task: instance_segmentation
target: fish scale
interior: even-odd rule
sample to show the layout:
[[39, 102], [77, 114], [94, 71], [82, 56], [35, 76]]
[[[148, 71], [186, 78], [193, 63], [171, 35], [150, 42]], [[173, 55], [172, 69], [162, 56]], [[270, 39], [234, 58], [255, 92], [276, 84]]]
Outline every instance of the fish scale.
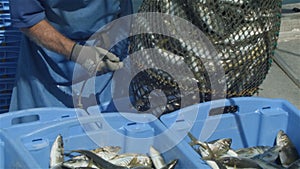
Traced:
[[[147, 99], [151, 92], [148, 89], [164, 88], [166, 93], [173, 93], [175, 99], [168, 100], [164, 114], [181, 108], [181, 99], [186, 97], [182, 94], [187, 92], [186, 96], [192, 94], [199, 96], [199, 100], [195, 100], [190, 103], [210, 101], [215, 93], [211, 88], [211, 81], [206, 69], [213, 71], [220, 67], [224, 69], [227, 89], [225, 97], [251, 96], [258, 92], [259, 88], [270, 68], [273, 54], [276, 47], [280, 26], [281, 4], [281, 0], [258, 1], [248, 0], [158, 0], [148, 1], [144, 0], [139, 9], [139, 13], [150, 12], [158, 12], [182, 18], [196, 27], [203, 32], [213, 45], [221, 61], [212, 63], [213, 54], [206, 53], [208, 48], [203, 42], [195, 42], [185, 37], [187, 34], [198, 36], [194, 31], [184, 25], [174, 25], [173, 20], [163, 20], [163, 23], [155, 22], [155, 17], [152, 18], [138, 17], [134, 19], [132, 30], [139, 32], [141, 30], [152, 32], [153, 28], [162, 32], [167, 32], [171, 35], [177, 35], [178, 39], [154, 33], [142, 34], [132, 36], [131, 40], [130, 53], [141, 51], [141, 57], [132, 59], [133, 65], [139, 65], [140, 69], [145, 65], [150, 65], [154, 68], [157, 67], [157, 62], [166, 63], [175, 69], [168, 70], [171, 72], [163, 72], [156, 69], [152, 69], [140, 74], [144, 78], [132, 78], [130, 89], [134, 99], [133, 104], [137, 103], [143, 107], [149, 107]], [[191, 71], [193, 77], [186, 78], [185, 86], [179, 89], [173, 74], [177, 72], [176, 68], [178, 57], [186, 64]], [[145, 49], [153, 48], [160, 51], [159, 55], [161, 59], [154, 59]], [[190, 88], [196, 81], [198, 89]], [[143, 91], [146, 87], [147, 91]]]

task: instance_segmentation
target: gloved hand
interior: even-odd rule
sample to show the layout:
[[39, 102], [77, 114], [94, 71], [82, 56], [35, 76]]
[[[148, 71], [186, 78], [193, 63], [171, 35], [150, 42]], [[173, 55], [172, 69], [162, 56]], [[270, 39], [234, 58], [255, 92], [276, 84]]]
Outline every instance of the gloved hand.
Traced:
[[117, 70], [123, 67], [123, 62], [120, 62], [119, 58], [113, 54], [106, 50], [102, 48], [93, 46], [85, 46], [77, 44], [75, 44], [73, 48], [71, 53], [70, 60], [71, 60], [79, 64], [87, 70], [91, 77], [92, 76], [98, 74], [98, 75]]

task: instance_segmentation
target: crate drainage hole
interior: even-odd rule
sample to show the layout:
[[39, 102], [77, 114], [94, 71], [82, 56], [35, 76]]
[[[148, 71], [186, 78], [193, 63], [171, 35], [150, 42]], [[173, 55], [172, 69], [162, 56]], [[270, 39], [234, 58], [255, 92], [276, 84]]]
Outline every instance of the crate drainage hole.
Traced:
[[42, 139], [36, 139], [32, 140], [32, 142], [40, 142], [44, 140]]
[[41, 118], [37, 115], [28, 115], [30, 116], [25, 116], [13, 118], [11, 124], [13, 125], [22, 124], [29, 123], [37, 121], [41, 120], [39, 119]]
[[69, 115], [65, 115], [60, 117], [63, 119], [64, 118], [69, 118], [71, 116]]
[[137, 125], [137, 123], [128, 123], [127, 126]]

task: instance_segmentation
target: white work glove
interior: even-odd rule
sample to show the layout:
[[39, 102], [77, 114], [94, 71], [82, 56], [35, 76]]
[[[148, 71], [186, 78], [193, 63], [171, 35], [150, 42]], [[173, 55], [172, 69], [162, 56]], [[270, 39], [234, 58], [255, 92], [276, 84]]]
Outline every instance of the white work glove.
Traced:
[[117, 70], [123, 67], [123, 62], [120, 62], [120, 59], [116, 56], [108, 51], [102, 48], [93, 46], [85, 46], [77, 44], [75, 44], [73, 48], [71, 53], [70, 60], [71, 60], [79, 64], [88, 71], [88, 72], [90, 76], [103, 74]]

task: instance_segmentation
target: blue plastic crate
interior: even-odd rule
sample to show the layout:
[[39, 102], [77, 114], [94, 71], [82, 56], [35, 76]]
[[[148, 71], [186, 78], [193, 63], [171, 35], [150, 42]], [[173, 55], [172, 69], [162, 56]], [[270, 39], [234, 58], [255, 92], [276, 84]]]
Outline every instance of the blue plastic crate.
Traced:
[[4, 52], [8, 51], [13, 52], [19, 52], [19, 46], [0, 46], [0, 52]]
[[[5, 154], [4, 158], [0, 158], [0, 165], [4, 168], [20, 168], [24, 169], [41, 168], [48, 168], [49, 164], [49, 156], [51, 145], [59, 133], [64, 137], [64, 145], [65, 151], [77, 149], [93, 149], [102, 146], [122, 146], [121, 153], [125, 152], [148, 153], [149, 147], [152, 145], [160, 150], [170, 146], [175, 138], [168, 135], [159, 140], [154, 136], [166, 130], [165, 126], [157, 119], [151, 115], [145, 115], [122, 113], [105, 113], [100, 116], [84, 116], [78, 117], [72, 113], [63, 109], [33, 109], [20, 112], [9, 112], [0, 116], [0, 126], [2, 133], [0, 131], [0, 137], [4, 145], [0, 153]], [[187, 144], [178, 144], [166, 151], [162, 154], [166, 161], [172, 160], [178, 158], [179, 160], [176, 169], [187, 168], [196, 168], [195, 161], [191, 161], [189, 157], [197, 154]], [[137, 122], [130, 120], [132, 118], [137, 119], [141, 119], [148, 122]], [[6, 154], [7, 148], [13, 149], [10, 153]], [[80, 114], [87, 114], [82, 110], [78, 109]], [[91, 111], [97, 111], [98, 107], [94, 109], [88, 109]], [[23, 165], [15, 167], [19, 163]], [[24, 153], [23, 157], [18, 155]]]
[[[65, 121], [65, 120], [76, 119], [78, 114], [86, 113], [84, 111], [80, 109], [62, 108], [37, 108], [33, 109], [27, 109], [18, 111], [10, 112], [3, 114], [0, 115], [0, 129], [7, 131], [15, 131], [9, 134], [20, 137], [24, 134], [29, 134], [27, 133], [33, 132], [37, 129], [41, 129], [50, 125]], [[23, 130], [19, 130], [17, 129], [22, 129]]]
[[0, 10], [3, 11], [9, 11], [9, 1], [7, 0], [1, 0], [0, 3]]
[[10, 13], [1, 13], [0, 16], [0, 27], [7, 27], [11, 26], [11, 22]]
[[21, 41], [20, 36], [16, 35], [11, 35], [7, 34], [5, 35], [0, 35], [0, 45], [3, 46], [13, 46], [15, 47], [20, 46]]
[[11, 92], [7, 93], [9, 91], [4, 91], [5, 93], [0, 93], [0, 114], [4, 113], [9, 111], [9, 107], [11, 98], [11, 93], [9, 93]]
[[11, 94], [9, 93], [10, 94], [6, 93], [2, 93], [1, 95], [0, 93], [0, 105], [1, 107], [8, 106], [10, 104]]
[[3, 50], [1, 51], [0, 49], [0, 61], [3, 60], [17, 59], [19, 55], [19, 51], [17, 51], [18, 49], [16, 48], [16, 51], [12, 50], [13, 51], [7, 50]]
[[7, 106], [1, 107], [0, 105], [0, 114], [3, 114], [9, 112], [9, 106]]
[[17, 46], [0, 46], [0, 62], [4, 63], [5, 65], [5, 62], [9, 62], [12, 63], [17, 64], [17, 61], [19, 56], [19, 52], [20, 48]]
[[18, 36], [22, 34], [22, 32], [18, 29], [20, 28], [11, 27], [7, 27], [7, 29], [1, 29], [0, 32], [1, 36], [5, 35], [3, 34], [17, 35]]
[[76, 109], [48, 108], [38, 108], [36, 109], [31, 109], [14, 112], [10, 112], [0, 115], [0, 169], [5, 169], [14, 168], [18, 169], [25, 168], [30, 168], [34, 169], [37, 168], [41, 168], [34, 158], [26, 148], [21, 141], [21, 135], [30, 133], [47, 126], [51, 124], [57, 123], [67, 119], [73, 119], [77, 116], [75, 111], [81, 111]]
[[1, 93], [11, 93], [15, 84], [15, 78], [0, 78], [0, 96], [1, 98]]
[[21, 39], [21, 35], [22, 35], [20, 31], [16, 29], [11, 29], [13, 30], [0, 30], [0, 42], [1, 46], [5, 46], [3, 45], [10, 46], [19, 46], [20, 44]]
[[1, 58], [0, 61], [0, 79], [3, 78], [14, 77], [16, 73], [17, 62], [17, 58], [13, 59], [5, 59], [5, 62], [1, 62]]
[[[8, 136], [7, 135], [7, 134], [0, 129], [0, 169], [23, 168], [21, 167], [24, 166], [28, 166], [29, 162], [31, 167], [32, 165], [35, 169], [38, 166], [28, 152], [29, 151], [26, 151], [22, 145], [19, 140], [16, 140]], [[25, 156], [28, 158], [23, 158]], [[5, 161], [2, 160], [5, 159]]]
[[[289, 136], [296, 146], [300, 153], [300, 135], [298, 130], [300, 129], [300, 111], [288, 102], [280, 99], [269, 99], [254, 97], [244, 97], [242, 98], [234, 98], [203, 103], [184, 108], [170, 114], [163, 115], [160, 119], [169, 129], [172, 125], [172, 130], [178, 135], [186, 134], [189, 131], [200, 140], [205, 141], [210, 141], [222, 138], [232, 138], [232, 148], [236, 149], [260, 145], [265, 146], [273, 146], [277, 134], [279, 130], [284, 130]], [[207, 165], [203, 163], [203, 161], [197, 165], [200, 168], [211, 168]], [[190, 141], [189, 137], [185, 137], [184, 142], [189, 143]], [[196, 118], [191, 117], [196, 111]], [[201, 158], [199, 154], [197, 158]], [[224, 112], [226, 114], [219, 114]]]

